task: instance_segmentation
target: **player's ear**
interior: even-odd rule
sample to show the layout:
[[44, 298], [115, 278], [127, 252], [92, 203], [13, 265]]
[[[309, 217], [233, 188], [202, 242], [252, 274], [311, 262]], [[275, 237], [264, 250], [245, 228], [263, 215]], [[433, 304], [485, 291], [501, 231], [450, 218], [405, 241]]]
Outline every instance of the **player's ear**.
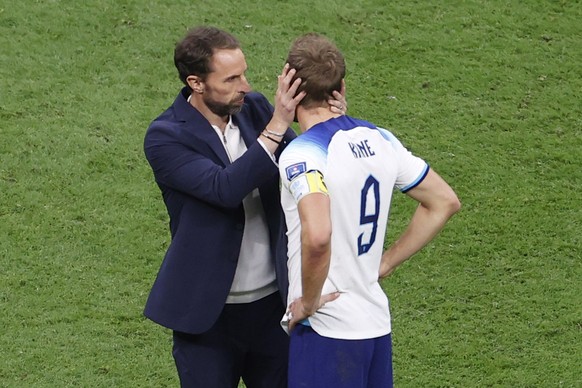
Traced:
[[194, 92], [198, 94], [202, 94], [204, 91], [204, 83], [201, 77], [195, 75], [191, 75], [186, 78], [186, 81], [188, 85], [193, 91]]
[[341, 88], [340, 92], [343, 97], [345, 98], [346, 94], [346, 87], [345, 80], [346, 79], [342, 78], [341, 83]]

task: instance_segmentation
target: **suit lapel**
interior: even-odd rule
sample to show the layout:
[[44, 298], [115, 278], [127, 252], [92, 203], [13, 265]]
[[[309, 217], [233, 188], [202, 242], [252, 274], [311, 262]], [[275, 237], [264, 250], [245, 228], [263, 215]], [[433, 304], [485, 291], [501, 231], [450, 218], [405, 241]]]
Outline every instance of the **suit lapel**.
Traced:
[[188, 144], [198, 144], [202, 143], [207, 145], [210, 150], [217, 156], [224, 166], [229, 165], [230, 161], [221, 140], [214, 129], [205, 117], [187, 101], [188, 96], [188, 92], [187, 88], [183, 88], [181, 92], [176, 99], [173, 105], [176, 115], [176, 119], [185, 123], [185, 127], [184, 136], [186, 136]]
[[246, 145], [247, 149], [255, 142], [258, 136], [258, 133], [252, 120], [249, 115], [249, 111], [248, 106], [244, 105], [240, 113], [233, 115], [232, 119], [234, 124], [239, 128], [241, 135]]

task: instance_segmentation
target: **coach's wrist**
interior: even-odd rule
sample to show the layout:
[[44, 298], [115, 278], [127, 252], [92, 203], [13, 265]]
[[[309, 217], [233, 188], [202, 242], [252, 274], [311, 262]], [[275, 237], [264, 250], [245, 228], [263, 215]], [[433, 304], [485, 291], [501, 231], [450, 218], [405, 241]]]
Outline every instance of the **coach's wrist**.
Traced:
[[267, 128], [265, 128], [263, 132], [266, 132], [266, 134], [273, 136], [276, 138], [280, 139], [279, 140], [283, 138], [285, 134], [285, 132], [281, 133], [276, 132], [272, 131]]
[[278, 136], [284, 136], [284, 135], [289, 127], [290, 124], [283, 120], [281, 120], [273, 116], [273, 117], [267, 125], [266, 124], [265, 131], [266, 131], [272, 135], [275, 134]]
[[273, 134], [271, 134], [267, 131], [263, 131], [262, 133], [261, 131], [261, 136], [266, 139], [267, 139], [273, 143], [275, 143], [277, 146], [281, 144], [281, 141], [283, 136], [281, 134], [280, 138], [277, 138], [275, 137], [279, 135]]

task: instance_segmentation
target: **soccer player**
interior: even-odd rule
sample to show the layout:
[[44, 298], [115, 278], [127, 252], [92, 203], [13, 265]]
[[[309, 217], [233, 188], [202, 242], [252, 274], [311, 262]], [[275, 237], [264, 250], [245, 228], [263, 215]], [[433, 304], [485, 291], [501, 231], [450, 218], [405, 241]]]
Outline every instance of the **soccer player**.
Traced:
[[[399, 265], [431, 241], [452, 215], [460, 209], [460, 202], [450, 186], [420, 158], [411, 154], [391, 132], [363, 120], [331, 113], [325, 103], [333, 91], [345, 91], [345, 62], [341, 53], [331, 41], [317, 34], [308, 34], [297, 39], [291, 47], [287, 61], [302, 82], [297, 91], [307, 93], [296, 108], [296, 115], [302, 134], [283, 151], [279, 161], [279, 170], [282, 181], [281, 201], [285, 214], [288, 231], [288, 265], [290, 281], [287, 312], [282, 322], [290, 331], [289, 388], [303, 387], [368, 388], [392, 386], [391, 324], [388, 300], [378, 280], [387, 276]], [[383, 251], [391, 198], [394, 187], [420, 203], [407, 228], [392, 246]], [[334, 294], [336, 299], [321, 303], [321, 294]]]

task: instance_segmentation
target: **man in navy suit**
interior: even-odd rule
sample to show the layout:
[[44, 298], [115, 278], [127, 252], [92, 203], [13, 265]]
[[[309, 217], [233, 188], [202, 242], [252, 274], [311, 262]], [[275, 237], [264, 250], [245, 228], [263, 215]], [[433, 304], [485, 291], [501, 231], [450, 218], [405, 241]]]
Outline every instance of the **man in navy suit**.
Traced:
[[[287, 283], [285, 224], [280, 207], [278, 170], [276, 161], [283, 147], [296, 136], [289, 126], [294, 118], [295, 108], [305, 93], [295, 94], [300, 80], [290, 83], [295, 71], [286, 66], [279, 77], [274, 109], [263, 95], [253, 92], [245, 76], [247, 65], [239, 43], [232, 35], [212, 27], [199, 27], [190, 31], [175, 47], [174, 61], [180, 78], [185, 85], [170, 108], [152, 122], [145, 137], [144, 148], [169, 214], [172, 239], [146, 304], [145, 315], [150, 319], [173, 330], [173, 353], [182, 387], [208, 388], [237, 387], [241, 377], [248, 388], [273, 388], [286, 386], [288, 338], [279, 325], [285, 310]], [[341, 96], [339, 101], [330, 101], [330, 110], [344, 112], [345, 100]]]

